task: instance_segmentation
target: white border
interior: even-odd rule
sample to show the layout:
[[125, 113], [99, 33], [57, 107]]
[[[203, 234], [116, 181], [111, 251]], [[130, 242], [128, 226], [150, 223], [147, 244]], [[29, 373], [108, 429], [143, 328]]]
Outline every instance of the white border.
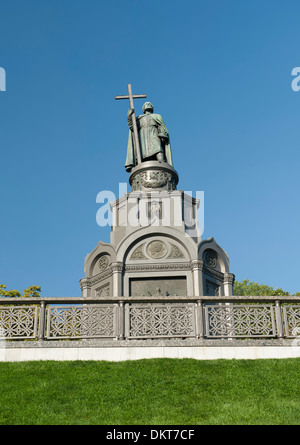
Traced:
[[66, 348], [4, 348], [0, 357], [0, 361], [5, 362], [15, 362], [44, 360], [65, 361], [72, 360], [119, 361], [160, 358], [190, 358], [198, 360], [233, 359], [274, 359], [293, 358], [300, 357], [300, 346], [291, 345], [293, 346], [257, 346], [229, 347], [184, 346], [132, 347], [112, 347]]

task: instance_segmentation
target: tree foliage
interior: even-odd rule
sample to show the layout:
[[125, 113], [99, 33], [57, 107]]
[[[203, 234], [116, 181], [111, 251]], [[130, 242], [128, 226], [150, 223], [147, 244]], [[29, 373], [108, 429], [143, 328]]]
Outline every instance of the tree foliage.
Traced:
[[[264, 284], [260, 284], [256, 282], [252, 282], [246, 279], [239, 281], [235, 281], [234, 286], [234, 295], [241, 296], [288, 296], [291, 294], [283, 290], [284, 289], [278, 288], [274, 289], [273, 287], [268, 286]], [[300, 292], [293, 294], [296, 296], [300, 296]]]
[[40, 297], [41, 287], [39, 286], [31, 286], [29, 287], [23, 291], [23, 297]]
[[0, 284], [0, 296], [3, 297], [40, 297], [41, 287], [39, 286], [31, 286], [25, 289], [22, 294], [17, 290], [6, 290], [6, 286], [2, 284]]
[[4, 289], [8, 288], [4, 285], [2, 284], [0, 284], [0, 295], [6, 297], [21, 297], [21, 293], [19, 291], [15, 290], [11, 290], [9, 291]]

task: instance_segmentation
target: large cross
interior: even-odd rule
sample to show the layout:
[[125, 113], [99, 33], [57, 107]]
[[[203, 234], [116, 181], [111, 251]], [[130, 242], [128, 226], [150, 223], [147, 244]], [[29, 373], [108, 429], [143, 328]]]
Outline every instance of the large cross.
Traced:
[[[137, 127], [135, 112], [135, 110], [132, 115], [132, 119], [134, 136], [134, 140], [135, 144], [134, 143], [136, 153], [137, 161], [138, 165], [142, 162], [140, 149], [139, 142]], [[145, 98], [148, 96], [146, 95], [133, 95], [132, 93], [132, 89], [131, 84], [128, 84], [128, 95], [124, 96], [115, 96], [116, 101], [117, 100], [122, 99], [129, 99], [130, 103], [130, 108], [134, 110], [134, 104], [133, 99], [141, 98]]]

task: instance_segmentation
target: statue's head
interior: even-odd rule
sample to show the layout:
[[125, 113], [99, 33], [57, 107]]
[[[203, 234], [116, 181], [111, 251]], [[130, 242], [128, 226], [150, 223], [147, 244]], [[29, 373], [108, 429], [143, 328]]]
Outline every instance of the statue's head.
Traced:
[[147, 111], [151, 111], [153, 114], [154, 109], [153, 105], [149, 102], [145, 102], [142, 108], [144, 114]]

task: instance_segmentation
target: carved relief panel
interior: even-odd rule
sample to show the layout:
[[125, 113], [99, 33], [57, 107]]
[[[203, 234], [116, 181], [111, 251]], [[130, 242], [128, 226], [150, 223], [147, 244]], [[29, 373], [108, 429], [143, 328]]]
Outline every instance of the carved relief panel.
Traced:
[[165, 240], [163, 241], [159, 239], [156, 239], [143, 243], [136, 247], [133, 252], [129, 257], [130, 260], [155, 260], [178, 259], [184, 259], [185, 256], [181, 248], [176, 245], [175, 244]]
[[106, 284], [100, 287], [95, 290], [95, 297], [98, 298], [102, 298], [109, 297], [110, 295], [110, 285], [108, 284]]

